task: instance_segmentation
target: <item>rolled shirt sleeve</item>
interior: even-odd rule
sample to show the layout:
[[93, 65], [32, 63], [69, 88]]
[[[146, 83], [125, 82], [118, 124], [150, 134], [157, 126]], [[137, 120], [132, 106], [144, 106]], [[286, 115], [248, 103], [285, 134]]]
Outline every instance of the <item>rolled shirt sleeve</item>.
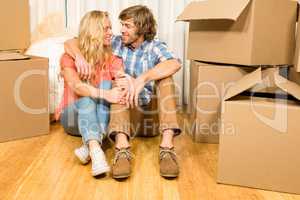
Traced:
[[161, 62], [172, 59], [176, 59], [180, 61], [174, 54], [173, 52], [169, 50], [166, 44], [167, 43], [162, 42], [158, 40], [154, 43], [156, 43], [153, 49], [154, 54], [155, 54], [157, 59], [155, 63], [155, 65]]

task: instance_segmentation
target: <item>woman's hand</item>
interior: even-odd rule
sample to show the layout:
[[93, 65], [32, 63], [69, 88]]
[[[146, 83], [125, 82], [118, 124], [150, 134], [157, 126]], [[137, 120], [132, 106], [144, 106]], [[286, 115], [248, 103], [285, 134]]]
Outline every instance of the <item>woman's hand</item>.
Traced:
[[125, 98], [127, 93], [127, 91], [119, 87], [115, 87], [110, 90], [106, 90], [104, 93], [104, 100], [105, 98], [108, 102], [112, 103], [115, 103], [126, 104]]

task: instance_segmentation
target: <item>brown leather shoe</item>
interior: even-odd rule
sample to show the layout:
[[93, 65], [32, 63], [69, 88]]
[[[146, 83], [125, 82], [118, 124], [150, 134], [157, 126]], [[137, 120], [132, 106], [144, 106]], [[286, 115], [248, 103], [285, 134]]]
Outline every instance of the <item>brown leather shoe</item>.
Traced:
[[160, 161], [160, 175], [167, 178], [174, 178], [178, 176], [179, 174], [179, 165], [178, 163], [176, 154], [174, 150], [174, 147], [170, 148], [166, 147], [160, 147], [160, 151], [159, 155]]
[[130, 162], [132, 158], [132, 155], [130, 151], [130, 147], [126, 148], [120, 148], [122, 149], [115, 148], [115, 156], [113, 161], [112, 172], [112, 177], [116, 179], [128, 178], [130, 176], [131, 172], [131, 164]]

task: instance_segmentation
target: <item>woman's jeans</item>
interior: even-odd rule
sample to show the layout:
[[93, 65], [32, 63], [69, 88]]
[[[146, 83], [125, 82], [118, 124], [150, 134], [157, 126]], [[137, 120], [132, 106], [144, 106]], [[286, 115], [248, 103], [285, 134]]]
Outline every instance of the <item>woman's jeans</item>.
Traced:
[[[96, 140], [101, 144], [103, 139], [106, 135], [106, 132], [109, 121], [110, 115], [110, 104], [106, 100], [102, 99], [96, 99], [89, 97], [82, 97], [75, 102], [64, 109], [62, 113], [60, 121], [66, 133], [77, 136], [82, 136], [83, 143], [86, 144], [91, 140]], [[99, 88], [107, 90], [112, 88], [112, 84], [111, 86], [111, 81], [104, 80], [99, 84]]]

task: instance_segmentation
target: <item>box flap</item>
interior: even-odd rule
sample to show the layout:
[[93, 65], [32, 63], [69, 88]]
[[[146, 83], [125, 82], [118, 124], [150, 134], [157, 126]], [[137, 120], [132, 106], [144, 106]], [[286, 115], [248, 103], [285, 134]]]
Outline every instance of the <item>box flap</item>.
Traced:
[[21, 54], [17, 52], [0, 52], [0, 61], [16, 60], [18, 60], [29, 59], [30, 57], [26, 55]]
[[274, 74], [279, 74], [279, 68], [277, 67], [272, 67], [270, 68], [262, 69], [262, 81], [264, 86], [262, 87], [268, 87], [268, 88], [272, 87], [276, 87], [277, 89], [277, 85], [275, 83]]
[[261, 68], [258, 68], [258, 69], [251, 73], [246, 75], [241, 79], [238, 81], [228, 89], [225, 95], [224, 100], [227, 100], [249, 89], [258, 83], [260, 83], [262, 80], [262, 72]]
[[242, 12], [247, 6], [249, 4], [250, 0], [207, 0], [205, 1], [197, 1], [191, 2], [177, 18], [178, 21], [203, 20], [210, 19], [224, 19], [236, 21]]
[[298, 84], [288, 80], [280, 75], [279, 70], [279, 68], [272, 68], [263, 70], [259, 67], [258, 69], [251, 73], [246, 75], [240, 80], [236, 82], [236, 84], [231, 86], [227, 91], [224, 97], [224, 100], [227, 100], [251, 88], [262, 85], [263, 88], [267, 87], [268, 88], [278, 88], [282, 90], [291, 95], [297, 99], [300, 100], [300, 87]]
[[281, 76], [277, 73], [273, 75], [275, 76], [274, 77], [275, 83], [277, 87], [283, 90], [297, 99], [300, 100], [300, 86], [298, 84], [288, 80], [285, 78]]

